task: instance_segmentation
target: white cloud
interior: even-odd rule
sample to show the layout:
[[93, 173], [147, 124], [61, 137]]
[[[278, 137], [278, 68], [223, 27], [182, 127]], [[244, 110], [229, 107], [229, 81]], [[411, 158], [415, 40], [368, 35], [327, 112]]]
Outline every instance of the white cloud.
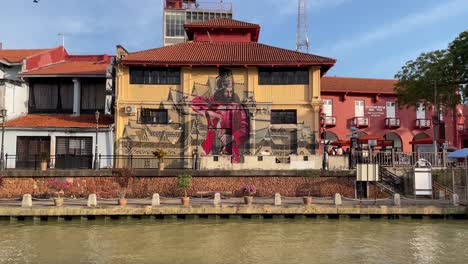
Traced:
[[421, 27], [430, 25], [441, 20], [465, 13], [468, 9], [468, 1], [464, 0], [455, 0], [453, 1], [446, 1], [434, 7], [415, 14], [411, 14], [375, 29], [367, 32], [354, 38], [347, 38], [331, 47], [329, 53], [335, 54], [345, 52], [354, 48], [361, 47], [369, 44], [375, 41], [386, 39], [393, 36], [412, 31]]

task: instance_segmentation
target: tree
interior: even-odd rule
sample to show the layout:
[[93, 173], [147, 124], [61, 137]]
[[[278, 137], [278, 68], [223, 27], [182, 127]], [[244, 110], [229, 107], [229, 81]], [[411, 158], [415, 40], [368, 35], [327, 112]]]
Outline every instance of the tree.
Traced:
[[[459, 94], [468, 95], [467, 87], [468, 79], [468, 31], [464, 31], [452, 42], [449, 45], [448, 49], [434, 51], [422, 54], [414, 60], [409, 60], [395, 76], [398, 80], [395, 86], [395, 90], [398, 96], [398, 102], [399, 106], [416, 107], [420, 102], [430, 109], [436, 104], [445, 111], [453, 110], [456, 106], [462, 102], [462, 98]], [[433, 96], [437, 85], [437, 97]]]

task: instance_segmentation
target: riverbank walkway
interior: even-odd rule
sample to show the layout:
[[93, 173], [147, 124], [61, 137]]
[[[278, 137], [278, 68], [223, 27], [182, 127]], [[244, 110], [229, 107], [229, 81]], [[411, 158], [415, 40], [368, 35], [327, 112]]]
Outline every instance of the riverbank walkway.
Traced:
[[313, 198], [312, 205], [304, 205], [301, 197], [281, 197], [281, 204], [276, 206], [274, 197], [255, 197], [252, 205], [244, 204], [243, 198], [231, 198], [221, 199], [221, 204], [215, 206], [213, 198], [191, 198], [189, 206], [182, 206], [179, 198], [160, 197], [159, 205], [152, 207], [152, 198], [142, 199], [128, 199], [127, 206], [119, 206], [116, 199], [97, 199], [97, 206], [87, 207], [88, 199], [65, 199], [64, 205], [60, 207], [54, 206], [53, 199], [43, 199], [33, 198], [33, 207], [21, 207], [21, 199], [0, 199], [0, 220], [17, 219], [23, 220], [28, 219], [35, 219], [46, 220], [50, 218], [69, 219], [79, 217], [88, 219], [129, 217], [142, 218], [150, 217], [158, 219], [174, 218], [178, 219], [218, 217], [223, 218], [272, 218], [276, 217], [295, 218], [299, 217], [318, 218], [376, 218], [405, 219], [410, 218], [467, 219], [467, 209], [466, 204], [455, 205], [449, 200], [413, 199], [402, 197], [400, 205], [393, 205], [394, 201], [390, 199], [351, 199], [343, 197], [340, 205], [335, 205], [336, 201], [333, 197], [327, 197]]

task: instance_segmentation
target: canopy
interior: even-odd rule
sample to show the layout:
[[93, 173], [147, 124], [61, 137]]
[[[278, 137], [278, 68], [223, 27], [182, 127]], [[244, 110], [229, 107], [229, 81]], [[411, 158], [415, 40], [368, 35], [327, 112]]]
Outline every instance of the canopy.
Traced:
[[348, 140], [336, 140], [338, 141], [334, 141], [330, 143], [330, 145], [335, 146], [348, 146], [350, 145], [350, 141]]
[[367, 144], [369, 140], [371, 140], [384, 141], [385, 139], [384, 137], [375, 135], [365, 135], [358, 137], [358, 139], [359, 143], [363, 144]]
[[[423, 138], [415, 140], [409, 142], [409, 144], [415, 145], [426, 144], [433, 144], [433, 139], [429, 137], [425, 137], [427, 138]], [[443, 144], [445, 141], [446, 140], [438, 139], [437, 142], [439, 144]]]
[[468, 157], [468, 148], [464, 148], [464, 149], [457, 150], [448, 154], [448, 158], [463, 158]]

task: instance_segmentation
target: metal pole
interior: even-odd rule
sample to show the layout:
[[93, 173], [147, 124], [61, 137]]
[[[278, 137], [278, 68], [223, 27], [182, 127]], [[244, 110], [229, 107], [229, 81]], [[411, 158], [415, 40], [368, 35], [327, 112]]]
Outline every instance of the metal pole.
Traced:
[[2, 116], [2, 136], [1, 147], [1, 151], [0, 156], [1, 154], [0, 161], [0, 169], [3, 170], [5, 169], [4, 152], [4, 141], [5, 123], [5, 116]]
[[434, 107], [436, 108], [434, 112], [435, 114], [435, 116], [432, 121], [433, 121], [433, 138], [434, 158], [434, 162], [437, 167], [438, 162], [437, 159], [437, 131], [439, 120], [438, 112], [437, 95], [437, 81], [434, 81]]
[[199, 115], [197, 115], [195, 120], [196, 138], [195, 162], [195, 169], [198, 170], [199, 170]]
[[96, 128], [95, 135], [96, 139], [95, 140], [95, 145], [94, 162], [94, 166], [95, 170], [97, 170], [99, 169], [98, 154], [98, 136], [99, 118], [99, 111], [96, 111]]

